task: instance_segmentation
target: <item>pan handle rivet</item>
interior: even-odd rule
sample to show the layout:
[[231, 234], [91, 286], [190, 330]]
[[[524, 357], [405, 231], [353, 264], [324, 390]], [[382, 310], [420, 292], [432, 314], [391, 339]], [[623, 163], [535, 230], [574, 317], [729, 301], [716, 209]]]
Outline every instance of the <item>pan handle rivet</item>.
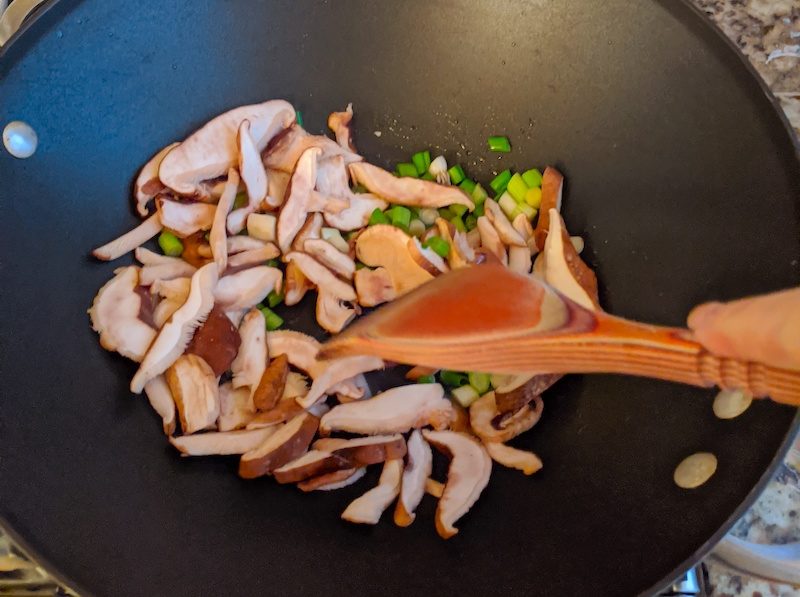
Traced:
[[35, 152], [38, 145], [38, 137], [34, 129], [29, 125], [22, 121], [12, 121], [7, 124], [3, 131], [3, 143], [7, 151], [13, 156], [19, 158], [30, 158]]

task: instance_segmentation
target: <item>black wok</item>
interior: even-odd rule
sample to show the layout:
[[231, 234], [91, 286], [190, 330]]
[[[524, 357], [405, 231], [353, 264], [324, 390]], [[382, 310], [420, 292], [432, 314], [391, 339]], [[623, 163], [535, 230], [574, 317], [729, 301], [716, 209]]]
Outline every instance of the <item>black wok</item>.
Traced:
[[[369, 159], [386, 166], [423, 147], [439, 148], [484, 181], [504, 167], [555, 164], [566, 173], [565, 220], [587, 239], [586, 257], [599, 273], [603, 305], [616, 314], [646, 321], [680, 325], [691, 306], [711, 298], [729, 298], [798, 284], [800, 167], [792, 141], [768, 94], [733, 49], [687, 4], [671, 0], [429, 1], [230, 1], [133, 3], [122, 0], [61, 1], [53, 5], [0, 59], [0, 120], [25, 119], [39, 132], [39, 152], [25, 162], [0, 154], [0, 294], [0, 368], [0, 517], [39, 557], [88, 595], [441, 594], [631, 595], [656, 591], [709, 550], [763, 487], [797, 425], [795, 410], [762, 400], [733, 422], [714, 419], [709, 392], [658, 382], [609, 376], [569, 377], [547, 393], [544, 419], [517, 443], [540, 454], [546, 467], [532, 479], [497, 466], [487, 490], [452, 540], [444, 542], [433, 532], [433, 500], [426, 500], [415, 525], [399, 530], [388, 519], [371, 529], [340, 522], [339, 513], [369, 482], [325, 495], [305, 495], [267, 480], [244, 481], [235, 476], [235, 459], [181, 459], [167, 444], [146, 401], [127, 392], [133, 365], [101, 349], [84, 312], [118, 263], [97, 264], [87, 251], [135, 225], [129, 201], [132, 175], [152, 153], [228, 107], [283, 96], [303, 111], [309, 129], [321, 132], [328, 111], [355, 102], [359, 148]], [[696, 450], [713, 451], [721, 464], [710, 482], [695, 491], [680, 490], [671, 482], [675, 463]], [[488, 134], [509, 134], [515, 152], [501, 158], [482, 149]], [[289, 317], [289, 327], [311, 328], [309, 307]]]

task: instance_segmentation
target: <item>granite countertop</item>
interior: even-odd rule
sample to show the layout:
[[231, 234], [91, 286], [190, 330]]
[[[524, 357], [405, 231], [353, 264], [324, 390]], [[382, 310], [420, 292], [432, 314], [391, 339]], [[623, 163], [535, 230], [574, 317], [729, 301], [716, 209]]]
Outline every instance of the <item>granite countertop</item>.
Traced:
[[[778, 99], [796, 133], [800, 136], [800, 2], [796, 0], [691, 0], [704, 11], [741, 50], [745, 54]], [[734, 536], [758, 543], [784, 543], [800, 541], [800, 438], [767, 488], [755, 504], [731, 531]], [[800, 595], [800, 587], [777, 583], [751, 577], [734, 570], [712, 555], [705, 561], [713, 597], [751, 596], [756, 597], [787, 597]]]

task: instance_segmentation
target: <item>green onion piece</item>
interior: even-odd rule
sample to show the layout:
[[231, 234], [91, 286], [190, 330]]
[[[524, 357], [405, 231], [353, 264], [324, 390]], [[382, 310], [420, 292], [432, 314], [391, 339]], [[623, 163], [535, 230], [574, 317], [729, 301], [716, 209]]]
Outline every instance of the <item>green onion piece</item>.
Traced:
[[270, 308], [274, 308], [282, 302], [285, 296], [281, 293], [277, 293], [273, 290], [268, 294], [267, 299], [268, 304]]
[[455, 215], [460, 217], [464, 215], [467, 211], [467, 207], [465, 205], [457, 204], [453, 204], [449, 206], [450, 211]]
[[414, 154], [411, 159], [416, 169], [417, 175], [421, 176], [427, 172], [431, 162], [430, 152], [426, 150]]
[[506, 191], [497, 200], [498, 204], [507, 217], [511, 220], [513, 220], [513, 215], [517, 207], [517, 203], [510, 194]]
[[522, 177], [519, 173], [515, 173], [509, 181], [507, 187], [507, 191], [517, 203], [524, 201], [526, 194], [529, 189], [528, 185], [524, 181]]
[[417, 178], [418, 176], [416, 166], [412, 163], [398, 163], [396, 167], [397, 174], [402, 177], [408, 177]]
[[451, 184], [456, 185], [460, 184], [466, 177], [465, 173], [461, 165], [457, 164], [449, 168], [448, 172], [450, 176]]
[[440, 379], [442, 383], [451, 387], [459, 387], [468, 384], [468, 378], [466, 373], [447, 370], [442, 370], [440, 373]]
[[455, 215], [455, 213], [448, 207], [443, 207], [438, 210], [439, 217], [444, 218], [442, 219], [448, 220], [452, 219]]
[[266, 324], [267, 331], [273, 331], [279, 328], [283, 325], [284, 321], [282, 318], [269, 308], [263, 306], [259, 308], [264, 316]]
[[458, 186], [468, 194], [471, 195], [476, 187], [477, 183], [469, 178], [465, 178]]
[[534, 168], [527, 171], [522, 174], [522, 178], [528, 187], [532, 188], [541, 186], [543, 177], [541, 172], [537, 169]]
[[540, 207], [542, 199], [542, 192], [541, 188], [537, 187], [533, 187], [528, 190], [525, 196], [525, 203], [530, 206], [536, 209]]
[[372, 213], [369, 218], [368, 225], [371, 226], [378, 224], [388, 224], [390, 223], [389, 219], [385, 213], [378, 208], [376, 208]]
[[406, 207], [400, 205], [396, 205], [390, 209], [387, 214], [391, 219], [391, 224], [406, 231], [408, 230], [411, 219], [411, 211]]
[[428, 172], [425, 172], [424, 174], [420, 176], [421, 179], [427, 181], [435, 181], [435, 177], [432, 173]]
[[241, 192], [236, 195], [233, 205], [232, 209], [239, 209], [245, 207], [248, 203], [248, 197], [246, 192]]
[[300, 110], [296, 110], [296, 121], [301, 127], [304, 125], [304, 121], [302, 113]]
[[505, 191], [508, 184], [512, 176], [511, 172], [508, 168], [495, 177], [490, 183], [490, 187], [492, 188], [496, 195], [501, 195]]
[[479, 217], [484, 216], [485, 212], [485, 201], [478, 204], [477, 204], [475, 209], [472, 213], [477, 217]]
[[517, 204], [516, 211], [514, 215], [515, 217], [520, 213], [524, 213], [529, 220], [531, 220], [536, 216], [537, 210], [526, 203], [522, 202], [524, 203]]
[[271, 259], [267, 261], [265, 265], [271, 267], [275, 268], [279, 267], [280, 263], [277, 259]]
[[504, 136], [490, 136], [488, 139], [488, 147], [490, 151], [497, 152], [507, 153], [511, 151], [511, 146], [510, 142], [508, 138]]
[[[471, 231], [477, 227], [477, 217], [474, 213], [468, 215], [465, 219], [464, 223], [466, 227], [467, 231]], [[483, 204], [479, 207], [483, 208]]]
[[485, 394], [490, 389], [490, 374], [474, 372], [469, 372], [468, 377], [469, 383], [479, 395]]
[[159, 236], [158, 243], [163, 253], [168, 256], [177, 257], [182, 254], [184, 248], [182, 243], [173, 233], [164, 230]]
[[423, 245], [424, 248], [429, 248], [441, 257], [446, 258], [448, 257], [450, 249], [450, 244], [441, 237], [437, 235], [432, 235]]
[[356, 262], [355, 269], [358, 270], [363, 269], [367, 267], [363, 262], [357, 261]]
[[440, 216], [437, 210], [433, 208], [422, 208], [419, 212], [419, 218], [426, 226], [430, 226], [434, 224], [436, 219]]
[[419, 219], [412, 219], [408, 227], [408, 231], [410, 235], [418, 237], [423, 235], [426, 231], [426, 227], [424, 223]]
[[436, 383], [434, 375], [426, 375], [422, 376], [417, 379], [417, 383], [421, 384], [425, 384]]
[[484, 189], [481, 184], [477, 184], [472, 192], [472, 199], [476, 205], [481, 204], [488, 198], [488, 195]]
[[450, 390], [453, 397], [462, 407], [467, 408], [480, 397], [479, 395], [471, 385], [466, 385]]
[[457, 216], [448, 221], [455, 227], [456, 231], [463, 232], [467, 232], [467, 229], [462, 218]]

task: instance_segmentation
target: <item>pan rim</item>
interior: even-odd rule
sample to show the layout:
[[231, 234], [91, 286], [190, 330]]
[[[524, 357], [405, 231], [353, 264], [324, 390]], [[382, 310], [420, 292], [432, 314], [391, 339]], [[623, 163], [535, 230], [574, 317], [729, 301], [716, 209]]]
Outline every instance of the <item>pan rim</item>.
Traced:
[[[672, 585], [674, 581], [711, 552], [762, 493], [784, 459], [800, 429], [800, 410], [799, 408], [777, 451], [762, 475], [740, 504], [717, 530], [686, 559], [648, 589], [639, 593], [640, 597], [654, 596], [662, 593]], [[673, 14], [679, 14], [683, 11], [697, 21], [701, 21], [704, 32], [720, 41], [737, 57], [739, 66], [744, 68], [750, 79], [754, 79], [764, 97], [786, 133], [796, 161], [800, 162], [800, 136], [796, 135], [777, 98], [750, 61], [727, 35], [700, 9], [689, 0], [679, 0], [678, 4], [660, 0], [651, 0]], [[55, 581], [85, 597], [94, 594], [63, 573], [28, 542], [10, 520], [0, 514], [0, 531], [4, 532]], [[4, 58], [9, 51], [19, 45], [19, 40], [31, 29], [38, 29], [37, 34], [41, 35], [44, 31], [38, 23], [42, 17], [63, 0], [44, 0], [0, 49], [0, 59]], [[738, 68], [727, 65], [728, 70]], [[73, 5], [79, 4], [82, 0], [77, 0]], [[711, 43], [710, 39], [706, 37], [706, 43]]]

